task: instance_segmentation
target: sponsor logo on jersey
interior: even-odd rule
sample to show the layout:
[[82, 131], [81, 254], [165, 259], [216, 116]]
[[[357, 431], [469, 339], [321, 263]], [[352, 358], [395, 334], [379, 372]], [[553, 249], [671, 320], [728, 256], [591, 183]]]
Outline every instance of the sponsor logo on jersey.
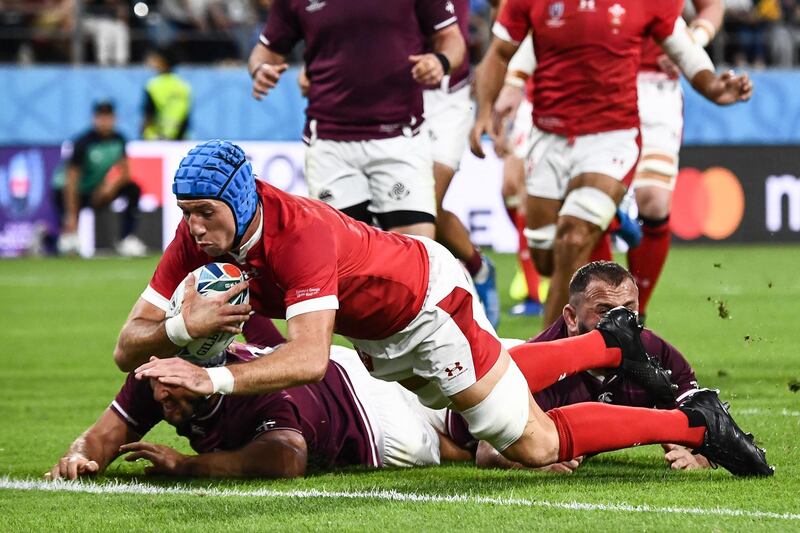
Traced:
[[546, 25], [550, 27], [559, 27], [563, 26], [564, 22], [563, 16], [565, 11], [564, 2], [562, 1], [557, 1], [551, 3], [548, 8], [548, 13], [549, 17], [546, 22]]
[[585, 12], [594, 12], [596, 9], [596, 5], [595, 0], [580, 0], [578, 10]]

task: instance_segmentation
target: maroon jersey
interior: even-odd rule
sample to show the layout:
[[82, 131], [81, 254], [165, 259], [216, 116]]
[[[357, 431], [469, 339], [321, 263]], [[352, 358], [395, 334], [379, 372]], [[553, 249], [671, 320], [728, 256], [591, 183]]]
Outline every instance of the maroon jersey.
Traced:
[[[467, 85], [471, 79], [471, 68], [469, 56], [469, 48], [467, 40], [469, 35], [470, 9], [469, 0], [451, 0], [455, 14], [458, 20], [459, 29], [464, 39], [466, 50], [463, 63], [450, 74], [446, 89], [451, 93]], [[438, 89], [439, 86], [429, 87], [425, 89]], [[432, 51], [430, 47], [428, 51]]]
[[[619, 373], [610, 374], [602, 381], [586, 371], [564, 379], [534, 395], [535, 400], [544, 411], [557, 407], [581, 402], [594, 401], [621, 405], [643, 407], [654, 407], [656, 402], [649, 392], [626, 379]], [[698, 388], [696, 377], [689, 363], [678, 350], [649, 330], [644, 330], [641, 336], [642, 342], [647, 352], [658, 359], [663, 368], [672, 371], [671, 379], [678, 387], [677, 394], [678, 398], [690, 391]], [[562, 339], [568, 336], [565, 322], [562, 316], [551, 326], [529, 342], [542, 342]]]
[[[361, 415], [360, 400], [351, 392], [352, 386], [346, 373], [337, 363], [331, 361], [322, 382], [292, 388], [284, 391], [254, 396], [222, 396], [209, 414], [193, 418], [186, 425], [176, 428], [178, 434], [189, 439], [191, 446], [198, 454], [239, 449], [264, 433], [277, 430], [291, 430], [302, 434], [307, 444], [309, 467], [328, 468], [351, 465], [381, 466], [380, 453], [368, 427], [368, 422]], [[163, 419], [163, 412], [160, 404], [154, 399], [149, 380], [136, 380], [132, 372], [110, 407], [133, 431], [142, 436]], [[251, 360], [255, 357], [247, 345], [233, 343], [228, 351], [228, 365]]]
[[423, 120], [422, 88], [412, 77], [408, 56], [423, 53], [427, 37], [457, 21], [452, 0], [274, 0], [260, 38], [261, 42], [276, 53], [287, 54], [299, 40], [305, 40], [304, 58], [310, 82], [307, 133], [325, 139], [352, 141], [394, 137], [418, 129]]
[[322, 202], [288, 194], [258, 179], [256, 185], [263, 212], [262, 236], [248, 251], [242, 263], [230, 255], [214, 259], [202, 251], [193, 238], [185, 221], [180, 222], [175, 236], [162, 257], [147, 289], [141, 297], [166, 310], [169, 298], [188, 273], [200, 266], [215, 260], [228, 261], [251, 273], [250, 303], [257, 312], [265, 317], [287, 319], [308, 312], [338, 308], [334, 331], [348, 337], [367, 340], [384, 339], [404, 329], [419, 312], [427, 292], [429, 263], [428, 255], [421, 241], [394, 233], [384, 232], [352, 219]]
[[539, 129], [565, 136], [571, 136], [638, 127], [639, 119], [637, 104], [636, 77], [639, 68], [643, 41], [653, 38], [662, 41], [672, 34], [684, 0], [507, 0], [498, 16], [495, 34], [507, 40], [521, 42], [531, 31], [537, 62], [534, 93], [534, 122]]

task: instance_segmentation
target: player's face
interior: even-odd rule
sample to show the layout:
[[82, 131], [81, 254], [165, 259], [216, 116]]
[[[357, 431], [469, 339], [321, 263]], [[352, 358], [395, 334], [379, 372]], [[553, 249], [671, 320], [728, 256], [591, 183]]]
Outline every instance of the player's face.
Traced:
[[188, 225], [191, 234], [200, 248], [210, 256], [215, 257], [225, 254], [231, 250], [235, 234], [235, 222], [232, 211], [223, 202], [216, 200], [179, 200], [178, 204]]
[[199, 396], [182, 387], [178, 387], [162, 384], [155, 379], [151, 379], [151, 386], [153, 390], [153, 397], [161, 405], [163, 413], [164, 419], [170, 424], [177, 427], [188, 423], [197, 410], [197, 405], [200, 400]]
[[565, 307], [564, 315], [567, 325], [569, 336], [573, 336], [587, 333], [593, 330], [604, 314], [615, 307], [622, 306], [638, 313], [638, 289], [633, 281], [627, 280], [615, 288], [607, 283], [597, 280], [590, 283], [582, 295], [574, 300], [574, 304], [569, 304]]
[[93, 125], [95, 130], [100, 134], [104, 136], [108, 136], [113, 132], [115, 125], [115, 115], [112, 113], [96, 113], [93, 118]]

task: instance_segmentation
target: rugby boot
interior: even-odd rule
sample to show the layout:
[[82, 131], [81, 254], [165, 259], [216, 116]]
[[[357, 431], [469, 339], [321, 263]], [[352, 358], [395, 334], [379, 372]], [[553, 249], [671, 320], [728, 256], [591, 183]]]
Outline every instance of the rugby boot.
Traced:
[[701, 454], [711, 462], [722, 466], [736, 476], [772, 476], [775, 470], [766, 463], [765, 450], [756, 446], [752, 434], [744, 433], [729, 414], [727, 406], [720, 401], [717, 390], [701, 389], [683, 402], [678, 408], [687, 415], [691, 424], [697, 424], [701, 418], [706, 426], [706, 431], [703, 445], [693, 451], [694, 454]]
[[673, 384], [670, 379], [671, 371], [663, 369], [657, 359], [647, 354], [640, 337], [643, 328], [638, 322], [637, 314], [624, 307], [620, 306], [608, 311], [598, 323], [596, 329], [600, 331], [608, 347], [620, 347], [622, 354], [622, 361], [620, 368], [627, 377], [647, 390], [655, 398], [657, 407], [674, 407], [677, 385]]

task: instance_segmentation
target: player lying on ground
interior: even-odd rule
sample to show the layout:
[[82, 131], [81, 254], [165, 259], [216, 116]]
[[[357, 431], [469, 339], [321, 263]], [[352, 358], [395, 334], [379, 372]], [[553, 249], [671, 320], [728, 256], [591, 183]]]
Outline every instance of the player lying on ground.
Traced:
[[[561, 376], [554, 375], [547, 369], [552, 366], [547, 356], [527, 351], [531, 345], [520, 342], [508, 350], [526, 377], [537, 404], [545, 411], [582, 402], [601, 402], [609, 404], [654, 408], [658, 402], [652, 395], [622, 374], [612, 369], [598, 369]], [[638, 289], [631, 274], [620, 265], [610, 262], [593, 262], [577, 270], [570, 283], [570, 299], [559, 319], [529, 343], [536, 343], [558, 340], [592, 331], [608, 310], [621, 305], [635, 311], [638, 307]], [[678, 387], [676, 405], [699, 390], [693, 368], [678, 350], [650, 330], [644, 330], [640, 338], [647, 352], [657, 358], [663, 368], [670, 372], [672, 380]], [[485, 443], [478, 444], [466, 429], [466, 425], [457, 414], [440, 411], [427, 415], [438, 431], [450, 436], [460, 447], [477, 453], [476, 458], [479, 466], [520, 467], [504, 459]], [[675, 444], [664, 444], [666, 461], [675, 469], [693, 469], [710, 467], [701, 450], [691, 450]], [[564, 463], [561, 468], [577, 468], [578, 462]]]
[[[198, 395], [182, 387], [161, 384], [156, 380], [137, 380], [130, 373], [115, 399], [95, 423], [75, 440], [64, 455], [45, 475], [48, 479], [71, 478], [103, 472], [115, 458], [127, 452], [126, 460], [146, 459], [152, 463], [146, 473], [192, 477], [245, 477], [290, 478], [304, 475], [308, 470], [325, 470], [354, 465], [371, 467], [432, 465], [440, 463], [439, 437], [434, 429], [410, 407], [399, 386], [370, 378], [354, 351], [333, 345], [330, 363], [322, 381], [277, 392], [251, 396]], [[170, 447], [140, 440], [162, 419], [174, 426], [178, 434], [187, 438], [198, 455], [185, 455]], [[227, 349], [227, 364], [237, 364], [258, 357], [268, 357], [271, 349], [236, 343]], [[262, 319], [268, 329], [273, 327], [268, 320]]]
[[[428, 408], [451, 406], [464, 416], [472, 433], [498, 449], [508, 459], [535, 468], [583, 455], [648, 443], [672, 442], [695, 448], [705, 444], [715, 451], [709, 458], [740, 475], [771, 475], [763, 455], [739, 430], [717, 399], [695, 395], [676, 410], [654, 410], [586, 403], [544, 413], [535, 403], [522, 373], [503, 347], [478, 302], [469, 279], [459, 262], [442, 246], [430, 240], [385, 232], [354, 220], [319, 201], [293, 196], [256, 179], [242, 149], [225, 141], [210, 141], [193, 148], [180, 164], [173, 187], [184, 217], [142, 297], [138, 300], [120, 334], [113, 357], [121, 369], [136, 372], [136, 379], [156, 378], [163, 384], [180, 385], [204, 396], [219, 392], [237, 395], [262, 394], [320, 380], [326, 371], [334, 331], [351, 341], [374, 377], [398, 382], [415, 393]], [[226, 303], [246, 284], [237, 285], [222, 295], [200, 298], [189, 275], [181, 313], [167, 320], [168, 298], [191, 271], [217, 257], [237, 264], [249, 274], [250, 303], [260, 315], [287, 320], [288, 341], [269, 357], [227, 367], [205, 369], [171, 356], [193, 339], [224, 330], [237, 333], [241, 322], [247, 320], [251, 306]], [[662, 401], [675, 401], [667, 374], [642, 349], [636, 315], [621, 307], [608, 313], [593, 332], [536, 346], [544, 353], [571, 353], [570, 359], [553, 358], [553, 372], [619, 367]]]

